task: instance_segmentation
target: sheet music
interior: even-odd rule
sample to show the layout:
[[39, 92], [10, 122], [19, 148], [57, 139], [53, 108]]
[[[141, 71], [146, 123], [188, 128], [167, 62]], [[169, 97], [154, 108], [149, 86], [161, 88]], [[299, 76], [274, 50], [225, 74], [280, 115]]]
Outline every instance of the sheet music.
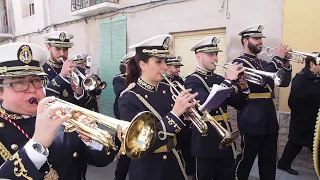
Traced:
[[199, 108], [200, 111], [203, 112], [207, 110], [211, 110], [219, 108], [222, 103], [226, 100], [232, 91], [232, 88], [229, 88], [225, 87], [215, 84], [214, 84], [211, 89], [211, 91], [207, 99], [206, 100]]

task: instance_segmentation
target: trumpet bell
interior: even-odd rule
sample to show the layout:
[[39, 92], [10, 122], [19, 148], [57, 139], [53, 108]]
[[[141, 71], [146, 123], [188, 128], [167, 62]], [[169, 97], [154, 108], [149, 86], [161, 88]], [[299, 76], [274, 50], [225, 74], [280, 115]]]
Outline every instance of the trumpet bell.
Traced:
[[97, 85], [98, 89], [105, 89], [107, 85], [107, 83], [105, 82], [102, 82], [98, 83], [98, 87]]
[[135, 119], [130, 125], [128, 129], [125, 137], [124, 146], [126, 154], [129, 158], [133, 159], [137, 159], [142, 157], [147, 153], [151, 146], [154, 142], [156, 137], [156, 131], [155, 116], [151, 113], [147, 111], [145, 111], [140, 113], [133, 119]]
[[215, 129], [218, 133], [222, 139], [222, 140], [219, 145], [219, 149], [224, 149], [228, 147], [234, 143], [234, 142], [238, 137], [240, 133], [237, 131], [230, 132], [226, 129], [210, 115], [208, 111], [205, 111], [202, 117], [202, 120], [205, 121], [209, 122]]
[[87, 77], [84, 79], [83, 79], [82, 83], [82, 87], [83, 87], [85, 91], [92, 91], [96, 89], [102, 90], [102, 89], [106, 88], [107, 84], [106, 82], [103, 82], [98, 79], [99, 78], [94, 75], [93, 76]]
[[221, 149], [224, 149], [228, 147], [232, 144], [233, 144], [236, 139], [237, 139], [240, 134], [240, 132], [239, 131], [235, 131], [230, 133], [229, 131], [227, 134], [223, 139], [219, 145], [220, 150]]

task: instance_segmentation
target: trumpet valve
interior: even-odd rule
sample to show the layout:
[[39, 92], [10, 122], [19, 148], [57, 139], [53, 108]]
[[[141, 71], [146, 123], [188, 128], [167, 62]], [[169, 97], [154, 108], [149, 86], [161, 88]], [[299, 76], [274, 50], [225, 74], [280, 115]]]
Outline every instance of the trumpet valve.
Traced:
[[77, 127], [73, 124], [67, 121], [63, 123], [64, 127], [64, 132], [71, 133], [69, 132], [73, 132], [77, 130]]

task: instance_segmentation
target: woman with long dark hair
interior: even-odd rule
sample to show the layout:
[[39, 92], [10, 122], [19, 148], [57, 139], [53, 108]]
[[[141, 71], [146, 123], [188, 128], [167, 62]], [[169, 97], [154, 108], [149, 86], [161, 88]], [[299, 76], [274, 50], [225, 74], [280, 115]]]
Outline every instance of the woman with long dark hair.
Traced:
[[177, 96], [175, 101], [173, 100], [169, 85], [162, 82], [162, 74], [166, 72], [167, 67], [166, 60], [172, 56], [171, 49], [173, 38], [171, 35], [166, 34], [153, 37], [130, 47], [136, 49], [136, 55], [128, 61], [126, 83], [128, 86], [122, 93], [119, 99], [119, 106], [121, 119], [129, 121], [139, 113], [143, 111], [151, 111], [157, 117], [156, 124], [157, 130], [156, 141], [146, 155], [138, 159], [132, 159], [129, 170], [129, 180], [148, 180], [152, 179], [163, 180], [172, 179], [179, 180], [187, 178], [183, 165], [183, 161], [175, 148], [177, 143], [175, 135], [181, 131], [185, 126], [184, 122], [179, 117], [188, 109], [198, 103], [197, 101], [190, 103], [198, 93], [190, 94], [191, 89], [183, 91]]

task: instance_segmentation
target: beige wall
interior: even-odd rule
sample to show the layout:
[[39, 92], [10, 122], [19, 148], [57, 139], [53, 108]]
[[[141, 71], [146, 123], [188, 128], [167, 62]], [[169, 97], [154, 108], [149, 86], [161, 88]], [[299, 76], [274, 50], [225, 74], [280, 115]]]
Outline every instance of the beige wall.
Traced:
[[[316, 51], [320, 51], [320, 48], [318, 43], [318, 39], [320, 39], [320, 26], [318, 22], [320, 15], [320, 1], [316, 0], [311, 0], [306, 3], [304, 1], [296, 0], [286, 0], [284, 6], [284, 12], [283, 35], [283, 42], [289, 45], [293, 50], [305, 52], [309, 53]], [[290, 93], [290, 88], [280, 89], [279, 110], [282, 111], [290, 111], [288, 104], [288, 97]], [[293, 76], [305, 66], [297, 63], [292, 63], [293, 67]]]

